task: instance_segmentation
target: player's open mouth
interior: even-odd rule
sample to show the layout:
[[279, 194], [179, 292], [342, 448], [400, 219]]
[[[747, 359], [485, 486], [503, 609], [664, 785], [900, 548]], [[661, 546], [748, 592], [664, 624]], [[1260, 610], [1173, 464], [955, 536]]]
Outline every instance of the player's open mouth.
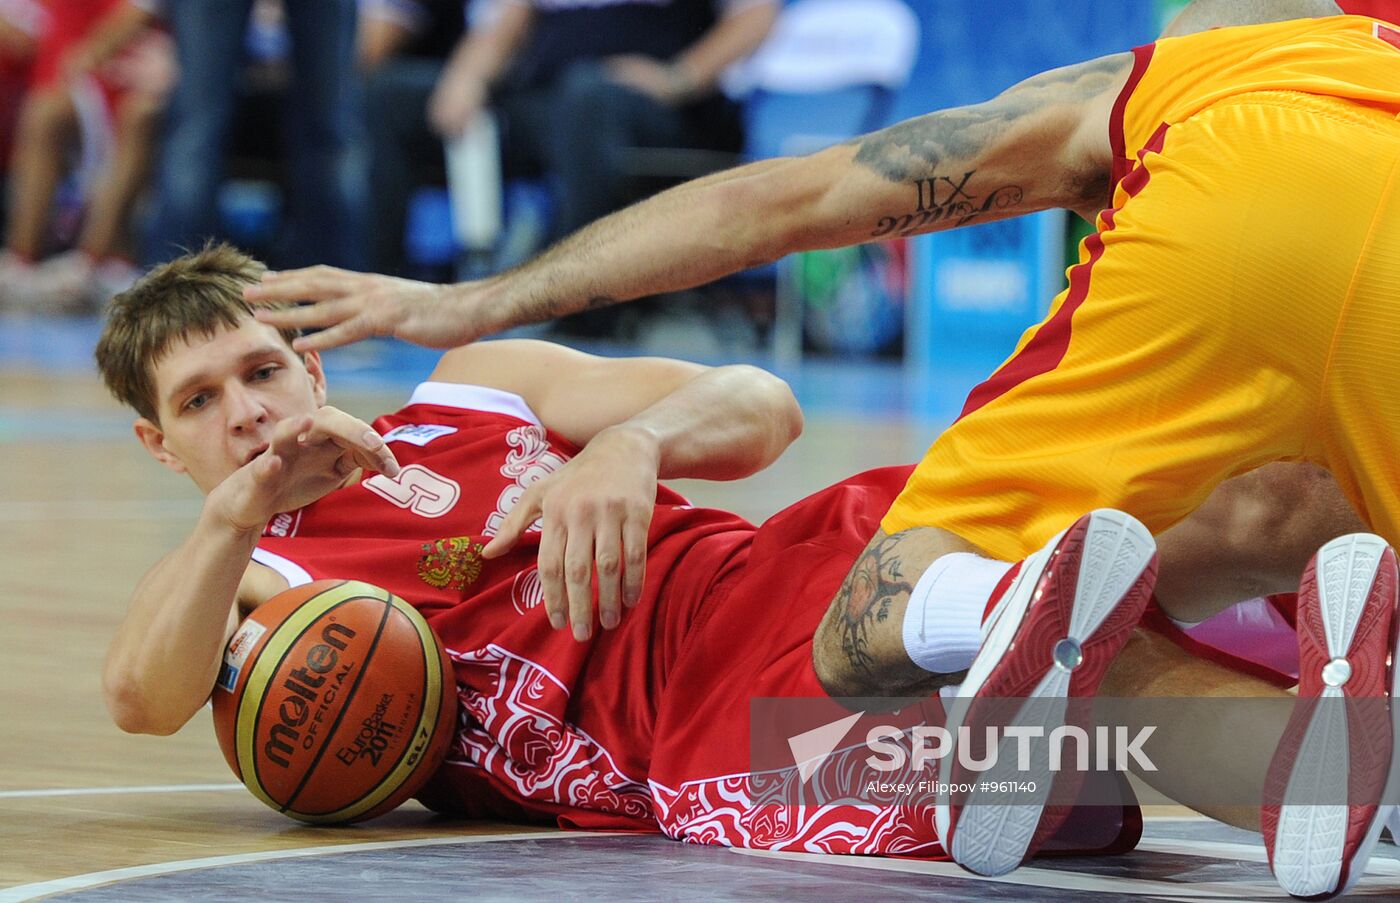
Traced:
[[264, 452], [270, 447], [268, 443], [263, 443], [255, 448], [247, 455], [242, 463], [245, 466], [253, 461], [257, 457]]

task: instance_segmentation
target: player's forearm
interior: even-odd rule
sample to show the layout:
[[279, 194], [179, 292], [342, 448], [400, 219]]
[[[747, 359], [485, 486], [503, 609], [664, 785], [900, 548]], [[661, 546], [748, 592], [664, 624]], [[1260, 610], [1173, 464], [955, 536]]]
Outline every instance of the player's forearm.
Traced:
[[259, 533], [231, 527], [207, 502], [202, 517], [186, 541], [151, 569], [136, 588], [128, 611], [110, 647], [104, 671], [104, 697], [115, 722], [127, 732], [167, 734], [179, 729], [205, 702], [214, 683], [238, 589]]
[[1085, 108], [1121, 83], [1131, 58], [1121, 54], [1037, 76], [986, 103], [929, 114], [807, 157], [764, 161], [673, 188], [584, 228], [535, 260], [495, 278], [449, 290], [447, 299], [460, 298], [486, 333], [652, 294], [692, 287], [796, 251], [832, 247], [900, 237], [1006, 218], [1052, 207], [1096, 208], [1109, 182], [1107, 126], [1087, 130], [1103, 145], [1101, 156], [1082, 152]]
[[672, 61], [689, 83], [692, 93], [701, 94], [713, 90], [722, 72], [729, 66], [747, 57], [757, 49], [769, 32], [776, 18], [779, 3], [763, 0], [722, 19]]
[[473, 320], [481, 320], [484, 334], [658, 293], [694, 287], [746, 268], [772, 262], [790, 247], [784, 229], [792, 217], [781, 216], [782, 204], [791, 210], [808, 208], [807, 182], [797, 183], [806, 159], [787, 158], [750, 164], [679, 186], [588, 225], [526, 264], [487, 280], [447, 288], [443, 297], [449, 303], [463, 302]]
[[692, 478], [719, 480], [741, 479], [767, 467], [795, 440], [803, 428], [802, 414], [786, 382], [756, 367], [735, 365], [705, 371], [649, 407], [609, 430], [641, 437], [656, 450], [659, 477], [663, 479]]

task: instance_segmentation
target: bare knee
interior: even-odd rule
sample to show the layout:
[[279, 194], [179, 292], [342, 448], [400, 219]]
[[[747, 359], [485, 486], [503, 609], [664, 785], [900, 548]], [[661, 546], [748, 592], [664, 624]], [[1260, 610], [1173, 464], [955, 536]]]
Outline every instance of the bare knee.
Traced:
[[825, 692], [835, 697], [862, 697], [923, 695], [948, 682], [953, 675], [934, 674], [917, 666], [904, 648], [903, 623], [913, 587], [932, 562], [950, 552], [969, 551], [972, 547], [955, 535], [936, 528], [915, 527], [889, 535], [879, 530], [855, 561], [831, 602], [813, 638], [813, 668]]
[[1280, 581], [1295, 581], [1308, 560], [1320, 545], [1340, 535], [1365, 530], [1365, 525], [1342, 494], [1332, 475], [1323, 468], [1313, 464], [1280, 462], [1266, 466], [1223, 484], [1218, 490], [1229, 504], [1226, 541], [1263, 576], [1271, 576]]
[[49, 91], [35, 94], [28, 98], [21, 113], [18, 131], [20, 141], [30, 146], [38, 144], [50, 146], [66, 142], [76, 125], [76, 114], [69, 99], [58, 92]]
[[851, 660], [849, 649], [843, 649], [842, 632], [830, 609], [819, 626], [813, 640], [812, 662], [816, 676], [824, 691], [831, 697], [848, 697], [866, 695], [870, 684], [869, 668], [863, 674]]
[[155, 96], [143, 94], [134, 94], [125, 99], [116, 112], [116, 128], [119, 134], [139, 136], [143, 139], [147, 139], [154, 134], [160, 123], [165, 106], [163, 101]]

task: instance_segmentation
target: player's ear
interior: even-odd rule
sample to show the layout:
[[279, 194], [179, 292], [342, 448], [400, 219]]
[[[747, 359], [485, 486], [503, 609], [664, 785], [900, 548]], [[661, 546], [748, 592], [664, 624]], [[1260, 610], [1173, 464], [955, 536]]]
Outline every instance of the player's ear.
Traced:
[[326, 380], [321, 357], [317, 351], [308, 351], [303, 354], [303, 362], [308, 374], [311, 378], [314, 397], [318, 406], [325, 406], [327, 397]]
[[177, 473], [186, 473], [188, 468], [171, 452], [167, 449], [164, 443], [164, 433], [156, 423], [144, 417], [140, 417], [134, 423], [133, 428], [136, 436], [148, 453], [164, 466]]

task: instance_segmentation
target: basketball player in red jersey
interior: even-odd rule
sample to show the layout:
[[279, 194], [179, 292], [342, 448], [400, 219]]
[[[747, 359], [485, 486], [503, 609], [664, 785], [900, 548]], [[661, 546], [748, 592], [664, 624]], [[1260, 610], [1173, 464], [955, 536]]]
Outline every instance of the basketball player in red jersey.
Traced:
[[[1223, 481], [1275, 461], [1307, 461], [1327, 469], [1369, 530], [1325, 544], [1299, 583], [1300, 698], [1381, 699], [1400, 693], [1400, 561], [1400, 475], [1396, 472], [1395, 291], [1400, 282], [1400, 208], [1395, 190], [1400, 138], [1400, 29], [1386, 20], [1344, 15], [1330, 0], [1197, 0], [1160, 42], [1036, 75], [981, 104], [931, 113], [806, 157], [764, 161], [681, 186], [589, 227], [514, 272], [457, 287], [422, 286], [328, 271], [282, 274], [248, 297], [319, 300], [317, 307], [266, 314], [269, 324], [331, 327], [297, 347], [324, 347], [378, 331], [455, 344], [519, 322], [704, 282], [783, 253], [932, 231], [1063, 206], [1097, 223], [1045, 321], [1027, 331], [1008, 361], [970, 394], [958, 421], [935, 441], [833, 600], [813, 646], [822, 685], [835, 695], [958, 687], [950, 722], [977, 729], [985, 698], [1064, 700], [1092, 696], [1145, 609], [1155, 580], [1157, 537], [1189, 517]], [[1302, 705], [1275, 758], [1279, 787], [1323, 787], [1339, 776], [1358, 792], [1332, 810], [1267, 800], [1260, 815], [1272, 867], [1289, 892], [1312, 899], [1343, 893], [1359, 876], [1391, 807], [1382, 791], [1396, 767], [1389, 733], [1352, 748], [1347, 737], [1370, 723], [1347, 717], [1348, 730], [1322, 731], [1316, 706]], [[979, 785], [972, 795], [938, 799], [939, 828], [958, 863], [988, 876], [1017, 868], [1057, 823], [1040, 800], [1009, 804]]]
[[[324, 404], [326, 388], [318, 357], [293, 353], [286, 334], [254, 321], [240, 296], [262, 269], [232, 249], [218, 248], [168, 264], [115, 301], [97, 354], [112, 392], [139, 412], [136, 434], [158, 462], [193, 479], [207, 495], [203, 513], [187, 539], [143, 578], [109, 652], [103, 684], [113, 717], [124, 730], [170, 734], [200, 709], [213, 686], [223, 645], [240, 614], [287, 587], [325, 577], [357, 578], [388, 587], [425, 613], [453, 657], [464, 716], [448, 760], [422, 798], [449, 813], [585, 827], [660, 830], [677, 839], [799, 851], [941, 855], [928, 806], [775, 807], [761, 804], [748, 775], [748, 704], [754, 696], [821, 696], [810, 643], [824, 608], [910, 470], [894, 468], [862, 474], [803, 500], [757, 528], [726, 512], [693, 508], [656, 482], [659, 476], [737, 478], [776, 458], [800, 428], [800, 416], [784, 384], [754, 368], [707, 368], [659, 359], [602, 360], [541, 342], [496, 342], [450, 351], [404, 408], [369, 425]], [[1158, 637], [1147, 636], [1110, 681], [1115, 693], [1269, 693], [1262, 681], [1191, 658]], [[1096, 808], [1071, 821], [1060, 845], [1085, 851], [1130, 847], [1137, 828], [1130, 810]], [[1183, 532], [1180, 544], [1189, 570], [1209, 545]], [[595, 576], [602, 631], [573, 606], [592, 612]], [[1237, 751], [1216, 768], [1251, 770]], [[1197, 573], [1192, 590], [1222, 591]], [[573, 618], [575, 636], [551, 628]], [[546, 610], [550, 593], [569, 605]]]

